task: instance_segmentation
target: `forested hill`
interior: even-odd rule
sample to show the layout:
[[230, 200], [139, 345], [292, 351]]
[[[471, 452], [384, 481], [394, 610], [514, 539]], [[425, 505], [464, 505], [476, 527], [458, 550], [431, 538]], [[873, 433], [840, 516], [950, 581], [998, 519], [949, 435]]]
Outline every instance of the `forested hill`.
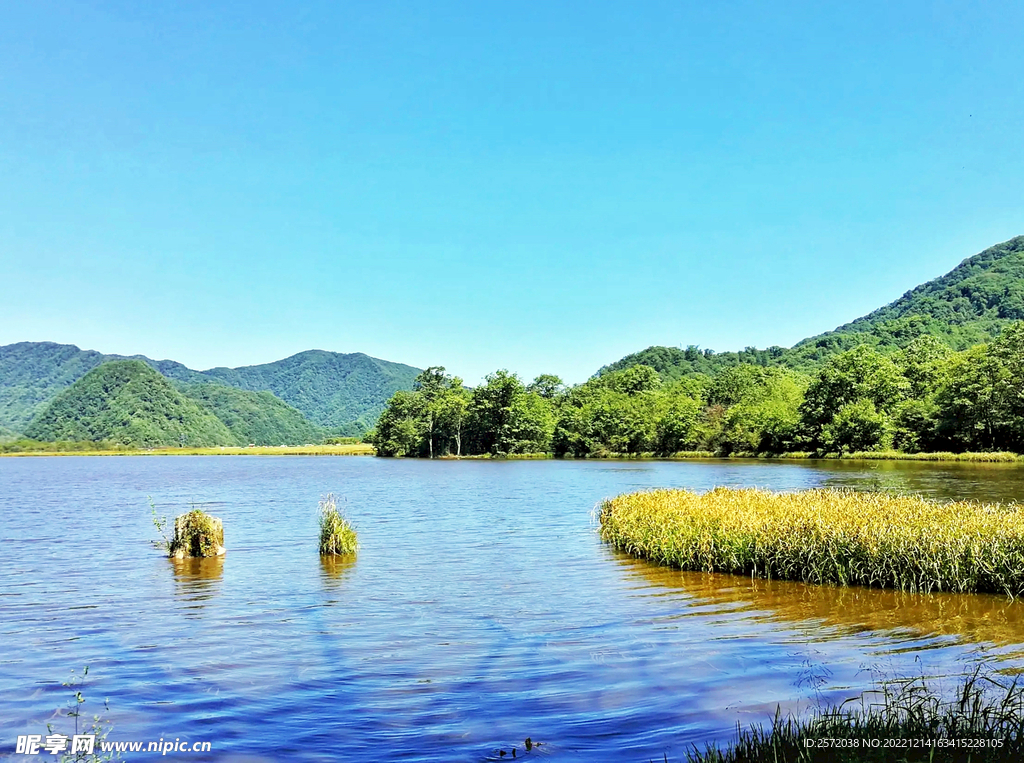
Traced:
[[189, 398], [214, 414], [229, 429], [238, 445], [243, 446], [250, 444], [262, 446], [287, 445], [299, 445], [317, 443], [323, 439], [325, 432], [305, 418], [301, 412], [286, 403], [269, 391], [249, 391], [214, 383], [180, 384], [179, 389], [185, 397]]
[[130, 359], [143, 361], [168, 378], [186, 382], [203, 380], [201, 375], [174, 361], [156, 361], [140, 356], [125, 356], [105, 354], [91, 350], [81, 350], [77, 346], [45, 342], [22, 342], [0, 347], [0, 426], [15, 431], [22, 431], [25, 426], [50, 400], [94, 368], [105, 362]]
[[918, 335], [933, 335], [954, 350], [960, 350], [992, 339], [1011, 321], [1024, 319], [1024, 236], [1018, 236], [968, 258], [947, 274], [914, 288], [892, 303], [831, 331], [805, 339], [790, 348], [775, 346], [765, 349], [749, 347], [739, 352], [716, 353], [693, 346], [686, 349], [654, 346], [627, 356], [598, 370], [598, 375], [638, 365], [651, 365], [667, 380], [677, 379], [692, 373], [715, 374], [727, 368], [741, 364], [786, 367], [802, 371], [812, 371], [829, 357], [862, 344], [870, 345], [883, 352], [891, 352], [905, 347]]
[[310, 350], [273, 363], [237, 368], [216, 368], [203, 372], [204, 377], [246, 390], [268, 390], [303, 413], [311, 422], [343, 434], [359, 434], [372, 427], [387, 401], [397, 390], [411, 390], [419, 369], [402, 364], [376, 359], [361, 353], [345, 354]]
[[94, 368], [104, 363], [121, 360], [140, 360], [170, 379], [184, 384], [217, 383], [252, 391], [269, 391], [299, 411], [313, 424], [326, 427], [339, 434], [358, 434], [371, 426], [387, 400], [397, 389], [410, 389], [419, 369], [370, 357], [361, 353], [344, 354], [310, 350], [274, 363], [234, 369], [216, 368], [206, 372], [195, 371], [173, 360], [154, 360], [141, 356], [110, 355], [52, 342], [23, 342], [0, 347], [0, 431], [23, 432], [28, 423], [56, 396]]
[[127, 360], [101, 364], [56, 396], [24, 431], [27, 437], [43, 441], [104, 441], [139, 447], [151, 447], [173, 445], [206, 446], [235, 445], [238, 441], [225, 424], [209, 410], [183, 395], [164, 377], [141, 361]]
[[171, 381], [140, 360], [107, 361], [94, 368], [50, 401], [25, 429], [26, 436], [39, 441], [87, 441], [115, 443], [136, 447], [180, 446], [295, 445], [319, 442], [325, 433], [310, 422], [298, 411], [267, 391], [247, 391], [215, 383], [189, 384]]

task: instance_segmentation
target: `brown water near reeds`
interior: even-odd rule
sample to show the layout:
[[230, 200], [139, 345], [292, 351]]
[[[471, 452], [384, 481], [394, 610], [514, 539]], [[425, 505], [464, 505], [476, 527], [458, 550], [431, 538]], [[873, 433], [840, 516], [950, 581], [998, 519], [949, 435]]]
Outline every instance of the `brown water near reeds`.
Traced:
[[[526, 754], [555, 761], [679, 760], [689, 745], [731, 738], [736, 724], [766, 720], [778, 706], [791, 710], [857, 695], [882, 675], [958, 675], [978, 663], [1007, 672], [1024, 668], [1024, 604], [989, 595], [919, 595], [678, 572], [626, 557], [600, 543], [590, 513], [597, 501], [624, 491], [656, 487], [761, 486], [779, 490], [834, 486], [914, 492], [931, 497], [1024, 501], [1024, 465], [899, 462], [440, 462], [243, 456], [229, 457], [0, 459], [0, 756], [13, 753], [17, 734], [46, 734], [46, 723], [68, 697], [60, 683], [73, 668], [90, 665], [86, 712], [99, 711], [108, 697], [113, 740], [173, 738], [212, 741], [213, 755], [186, 755], [193, 760], [483, 761], [524, 757], [524, 738], [543, 743]], [[169, 516], [199, 505], [225, 520], [226, 557], [173, 563], [154, 548], [147, 495]], [[317, 501], [332, 491], [358, 531], [361, 547], [356, 558], [321, 559], [317, 552]]]

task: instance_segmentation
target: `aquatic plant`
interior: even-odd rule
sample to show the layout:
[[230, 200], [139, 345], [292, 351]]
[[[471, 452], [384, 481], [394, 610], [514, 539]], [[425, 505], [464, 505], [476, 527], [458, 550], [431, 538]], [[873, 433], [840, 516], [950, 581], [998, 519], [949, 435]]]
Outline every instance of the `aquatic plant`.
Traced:
[[328, 494], [319, 501], [319, 521], [320, 531], [319, 550], [321, 555], [351, 554], [357, 550], [357, 535], [351, 524], [338, 509], [334, 494]]
[[170, 554], [171, 540], [167, 535], [166, 529], [167, 525], [167, 520], [166, 516], [158, 514], [155, 503], [150, 495], [147, 497], [151, 512], [151, 518], [155, 528], [161, 537], [161, 540], [153, 542], [158, 547]]
[[870, 586], [915, 591], [998, 592], [1014, 597], [1024, 594], [1024, 510], [1016, 506], [989, 505], [963, 501], [940, 503], [913, 496], [820, 489], [781, 494], [759, 489], [717, 488], [703, 494], [682, 490], [660, 490], [622, 495], [600, 505], [600, 537], [623, 551], [682, 569], [804, 581], [809, 583]]
[[[84, 693], [90, 667], [85, 666], [80, 674], [76, 674], [73, 668], [69, 678], [61, 683], [62, 686], [71, 690], [72, 694], [65, 707], [63, 713], [60, 708], [54, 714], [56, 718], [62, 715], [68, 718], [74, 718], [74, 728], [72, 734], [63, 736], [73, 738], [80, 734], [91, 735], [95, 738], [92, 752], [74, 751], [64, 751], [58, 759], [59, 763], [103, 763], [120, 758], [120, 753], [115, 751], [100, 754], [101, 743], [106, 740], [113, 725], [103, 716], [94, 713], [88, 726], [82, 726], [85, 700]], [[51, 723], [47, 723], [47, 730], [50, 735], [58, 734], [57, 728]], [[105, 700], [104, 709], [109, 712], [109, 704]]]
[[769, 730], [757, 725], [739, 732], [737, 740], [723, 750], [712, 744], [701, 750], [694, 747], [687, 755], [688, 763], [748, 763], [767, 761], [774, 763], [830, 763], [898, 761], [905, 763], [924, 761], [931, 763], [1016, 761], [1024, 759], [1024, 689], [1016, 678], [1009, 682], [976, 671], [961, 682], [953, 699], [945, 699], [942, 693], [924, 679], [890, 682], [861, 697], [859, 707], [845, 705], [821, 709], [805, 720], [777, 713]]
[[170, 555], [180, 558], [189, 557], [207, 557], [218, 556], [224, 553], [224, 534], [222, 521], [205, 513], [202, 509], [194, 508], [191, 512], [176, 517], [173, 536], [168, 550]]
[[844, 459], [859, 460], [901, 460], [924, 461], [951, 461], [984, 463], [989, 462], [997, 463], [1008, 462], [1017, 462], [1023, 460], [1020, 455], [1008, 452], [968, 452], [964, 453], [938, 452], [905, 453], [897, 451], [870, 451], [853, 453], [843, 456]]

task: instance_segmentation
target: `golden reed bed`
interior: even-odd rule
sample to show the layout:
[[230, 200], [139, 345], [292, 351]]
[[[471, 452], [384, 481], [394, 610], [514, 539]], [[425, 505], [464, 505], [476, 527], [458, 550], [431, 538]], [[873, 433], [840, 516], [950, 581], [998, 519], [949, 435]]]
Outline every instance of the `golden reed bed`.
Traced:
[[703, 494], [682, 490], [661, 490], [628, 494], [604, 502], [600, 508], [600, 537], [623, 551], [682, 569], [733, 573], [822, 584], [859, 585], [915, 591], [995, 592], [1018, 598], [1024, 591], [1024, 508], [963, 502], [935, 503], [918, 497], [824, 489], [779, 494], [764, 490], [718, 488]]

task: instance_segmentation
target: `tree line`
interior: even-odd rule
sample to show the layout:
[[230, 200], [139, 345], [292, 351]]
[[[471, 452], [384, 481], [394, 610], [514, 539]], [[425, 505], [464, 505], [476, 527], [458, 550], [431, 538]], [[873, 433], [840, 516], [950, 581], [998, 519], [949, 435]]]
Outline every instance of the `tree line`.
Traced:
[[886, 450], [906, 452], [1024, 450], [1024, 324], [1010, 324], [995, 340], [957, 353], [933, 336], [919, 336], [897, 352], [883, 353], [864, 344], [831, 357], [814, 373], [805, 374], [782, 367], [743, 363], [711, 375], [696, 373], [666, 383], [652, 366], [638, 365], [605, 373], [569, 388], [556, 376], [544, 374], [527, 384], [506, 370], [497, 371], [471, 390], [442, 367], [430, 367], [417, 377], [413, 391], [396, 392], [367, 438], [383, 456], [435, 457], [453, 455], [548, 453], [558, 456], [667, 455], [687, 451], [704, 451], [722, 455], [779, 455], [792, 452], [831, 454]]

